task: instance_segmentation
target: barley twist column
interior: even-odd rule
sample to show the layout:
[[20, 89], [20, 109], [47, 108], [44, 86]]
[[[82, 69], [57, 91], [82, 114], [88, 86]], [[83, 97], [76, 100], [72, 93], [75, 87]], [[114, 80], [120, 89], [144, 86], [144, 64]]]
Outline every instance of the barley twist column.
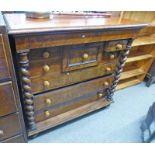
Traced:
[[127, 59], [127, 57], [131, 48], [131, 46], [133, 39], [129, 39], [127, 46], [128, 47], [124, 50], [120, 52], [120, 57], [119, 55], [118, 63], [116, 67], [115, 73], [114, 74], [114, 78], [111, 86], [108, 90], [107, 88], [107, 100], [112, 101], [112, 98], [114, 94], [116, 88], [120, 78], [121, 73], [123, 70], [124, 64], [125, 66], [125, 62]]
[[32, 130], [36, 128], [35, 125], [36, 125], [35, 122], [34, 112], [33, 99], [33, 95], [31, 89], [31, 81], [29, 75], [30, 77], [29, 69], [28, 71], [29, 65], [28, 54], [29, 50], [26, 50], [22, 51], [19, 55], [20, 72], [21, 76], [21, 82], [23, 94], [24, 106], [25, 112], [28, 128], [30, 130]]

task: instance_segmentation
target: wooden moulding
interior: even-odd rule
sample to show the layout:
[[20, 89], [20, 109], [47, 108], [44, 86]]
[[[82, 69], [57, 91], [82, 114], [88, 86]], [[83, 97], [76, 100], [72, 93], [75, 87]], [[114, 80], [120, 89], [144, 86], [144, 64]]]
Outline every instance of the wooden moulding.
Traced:
[[30, 131], [28, 132], [28, 136], [31, 136], [39, 133], [43, 131], [59, 125], [66, 122], [74, 119], [81, 116], [89, 113], [102, 108], [110, 104], [112, 102], [109, 102], [105, 99], [100, 99], [100, 100], [92, 102], [80, 107], [69, 111], [61, 114], [57, 116], [51, 118], [45, 121], [40, 122], [36, 124], [36, 126], [37, 130]]

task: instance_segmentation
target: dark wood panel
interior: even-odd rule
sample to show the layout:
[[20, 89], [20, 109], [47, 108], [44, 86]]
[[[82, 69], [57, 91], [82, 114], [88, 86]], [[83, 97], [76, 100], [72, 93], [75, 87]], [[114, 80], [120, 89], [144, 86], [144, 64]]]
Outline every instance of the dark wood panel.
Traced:
[[0, 84], [0, 116], [9, 115], [7, 114], [13, 113], [17, 111], [16, 102], [14, 92], [12, 85], [12, 82], [6, 82], [8, 83], [4, 83]]
[[0, 140], [3, 140], [14, 136], [21, 133], [22, 132], [21, 125], [19, 121], [19, 117], [18, 114], [14, 114], [1, 118], [0, 119]]
[[103, 43], [96, 43], [94, 44], [86, 44], [70, 46], [65, 46], [63, 49], [63, 71], [70, 71], [74, 70], [81, 69], [88, 67], [97, 65], [101, 61], [102, 57], [103, 47]]
[[4, 47], [4, 42], [2, 34], [0, 34], [0, 80], [2, 80], [10, 78], [10, 74], [8, 65], [7, 60], [5, 46]]
[[34, 102], [36, 117], [36, 121], [41, 121], [62, 113], [72, 109], [76, 108], [89, 102], [91, 102], [99, 99], [103, 97], [105, 97], [105, 89], [109, 87], [110, 87], [112, 80], [112, 76], [107, 76], [109, 77], [101, 78], [97, 79], [67, 87], [68, 88], [65, 88], [49, 92], [50, 93], [45, 93], [41, 95], [38, 95], [34, 97]]

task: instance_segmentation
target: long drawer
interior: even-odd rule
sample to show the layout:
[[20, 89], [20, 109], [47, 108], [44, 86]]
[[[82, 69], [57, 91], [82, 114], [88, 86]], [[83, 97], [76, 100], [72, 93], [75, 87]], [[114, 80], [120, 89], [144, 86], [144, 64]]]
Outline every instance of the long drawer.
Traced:
[[0, 118], [0, 140], [3, 140], [19, 134], [21, 133], [21, 125], [19, 119], [18, 114], [11, 114], [11, 115], [4, 117]]
[[14, 92], [12, 85], [12, 82], [6, 82], [8, 83], [4, 83], [0, 84], [0, 117], [5, 115], [9, 115], [8, 114], [16, 112], [17, 110]]
[[112, 63], [108, 64], [100, 65], [99, 66], [88, 68], [81, 70], [74, 71], [65, 73], [53, 74], [47, 76], [43, 76], [35, 78], [31, 78], [32, 84], [32, 92], [35, 93], [44, 92], [42, 91], [49, 90], [55, 88], [57, 88], [80, 82], [95, 78], [110, 74], [112, 74], [114, 70], [115, 66], [115, 64], [111, 64]]
[[45, 120], [49, 118], [60, 114], [65, 112], [76, 108], [83, 105], [102, 98], [105, 97], [105, 89], [107, 89], [111, 84], [113, 77], [114, 76], [107, 76], [109, 77], [100, 78], [93, 80], [76, 84], [75, 85], [60, 89], [56, 90], [46, 93], [40, 94], [42, 95], [37, 95], [34, 97], [35, 117], [37, 122]]

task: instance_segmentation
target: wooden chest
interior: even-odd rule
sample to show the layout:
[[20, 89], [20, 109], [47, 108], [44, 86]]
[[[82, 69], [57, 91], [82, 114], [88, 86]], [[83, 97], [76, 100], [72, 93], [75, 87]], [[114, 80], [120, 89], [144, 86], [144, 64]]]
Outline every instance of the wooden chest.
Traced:
[[87, 18], [73, 17], [55, 15], [51, 15], [51, 20], [34, 20], [26, 19], [25, 14], [6, 14], [5, 17], [8, 25], [8, 29], [12, 51], [15, 56], [14, 61], [18, 67], [17, 72], [19, 78], [21, 91], [22, 101], [27, 122], [27, 127], [29, 136], [36, 134], [50, 128], [88, 113], [106, 106], [110, 104], [121, 73], [133, 39], [139, 30], [147, 24], [132, 23], [131, 21], [109, 18], [111, 19], [105, 19], [102, 17], [95, 18], [91, 17]]
[[25, 127], [22, 113], [20, 100], [19, 97], [18, 91], [15, 74], [12, 60], [12, 56], [10, 52], [10, 47], [9, 45], [8, 38], [4, 21], [2, 16], [0, 13], [0, 142], [10, 143], [25, 142], [27, 141], [27, 139]]

